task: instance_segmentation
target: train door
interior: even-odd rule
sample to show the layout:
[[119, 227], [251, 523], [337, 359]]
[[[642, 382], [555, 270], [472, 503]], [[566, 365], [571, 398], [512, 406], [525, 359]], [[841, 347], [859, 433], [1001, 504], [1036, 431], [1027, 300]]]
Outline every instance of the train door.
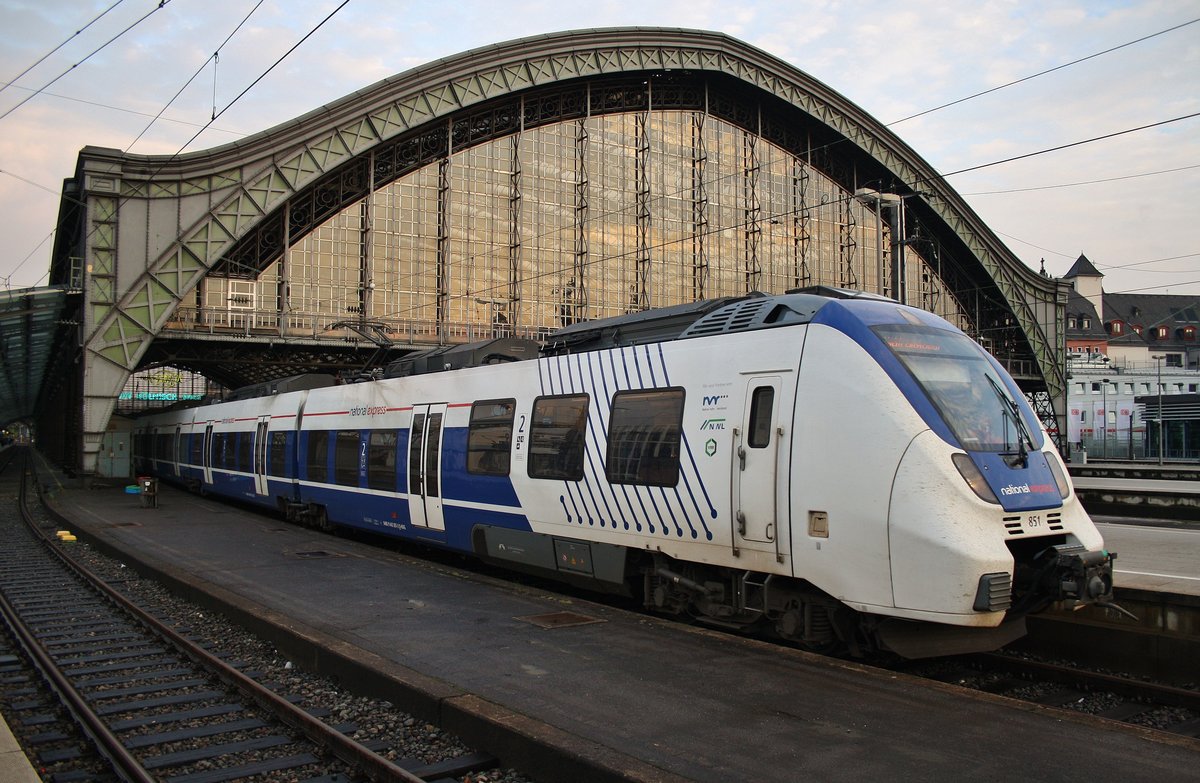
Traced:
[[269, 415], [259, 416], [253, 446], [253, 467], [255, 490], [257, 495], [264, 496], [268, 494], [267, 463], [268, 444], [269, 438], [268, 429]]
[[213, 483], [212, 460], [213, 425], [209, 423], [205, 427], [203, 438], [202, 467], [203, 475], [203, 483], [210, 485]]
[[779, 501], [781, 477], [785, 475], [783, 462], [786, 458], [785, 440], [787, 431], [782, 424], [780, 413], [783, 406], [783, 385], [780, 376], [752, 376], [747, 383], [744, 410], [739, 424], [734, 431], [733, 444], [734, 448], [732, 492], [735, 550], [742, 547], [779, 553], [778, 526], [781, 516]]
[[173, 473], [177, 478], [181, 473], [181, 464], [184, 459], [181, 434], [181, 426], [177, 425], [174, 432], [174, 438], [172, 444], [172, 453]]
[[416, 404], [413, 409], [408, 455], [408, 491], [410, 519], [414, 527], [438, 530], [445, 530], [440, 487], [441, 481], [440, 470], [443, 424], [447, 404]]

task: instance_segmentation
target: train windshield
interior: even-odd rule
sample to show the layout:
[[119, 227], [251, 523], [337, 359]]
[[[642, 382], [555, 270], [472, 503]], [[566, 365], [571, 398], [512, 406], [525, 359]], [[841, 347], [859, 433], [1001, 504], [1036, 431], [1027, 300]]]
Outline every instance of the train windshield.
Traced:
[[959, 442], [965, 450], [1021, 454], [1041, 446], [1034, 441], [1039, 430], [1026, 420], [1025, 407], [1011, 394], [1006, 384], [980, 347], [966, 336], [959, 333], [913, 325], [879, 325], [873, 329], [912, 375], [931, 400]]

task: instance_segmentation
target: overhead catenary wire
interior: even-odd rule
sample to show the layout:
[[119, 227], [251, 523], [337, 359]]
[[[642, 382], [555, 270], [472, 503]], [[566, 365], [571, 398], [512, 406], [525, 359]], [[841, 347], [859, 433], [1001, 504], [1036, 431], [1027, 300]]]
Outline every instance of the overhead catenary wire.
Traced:
[[[167, 165], [174, 160], [197, 138], [215, 122], [217, 118], [235, 104], [239, 100], [243, 97], [268, 74], [282, 63], [285, 59], [329, 21], [343, 8], [351, 1], [349, 0], [341, 0], [343, 1], [297, 42], [282, 55], [269, 67], [262, 73], [248, 86], [243, 90], [219, 112], [215, 112], [213, 117], [207, 122], [203, 124], [197, 132], [175, 153], [167, 157], [150, 176], [152, 178]], [[17, 267], [7, 277], [3, 278], [6, 282], [11, 281], [11, 276], [22, 266], [26, 263], [29, 259], [48, 239], [54, 235], [55, 231], [52, 230]], [[47, 278], [50, 272], [49, 268], [37, 281], [39, 283]], [[171, 0], [161, 0], [155, 10], [158, 10]], [[39, 89], [38, 91], [30, 95], [29, 98], [41, 92]], [[241, 27], [240, 23], [234, 31], [234, 33]], [[226, 43], [233, 34], [232, 32], [225, 42]], [[254, 8], [256, 9], [261, 4], [262, 0]], [[113, 38], [108, 42], [110, 43], [117, 38]], [[7, 113], [0, 117], [1, 120]], [[36, 184], [26, 180], [30, 184]], [[126, 33], [132, 26], [125, 31]], [[104, 46], [108, 46], [107, 42]], [[133, 26], [136, 26], [136, 21]], [[12, 109], [8, 111], [11, 113]], [[245, 20], [241, 23], [244, 24]]]
[[81, 60], [77, 62], [23, 99], [0, 115], [0, 120], [4, 119], [76, 68], [84, 63], [132, 30], [153, 15], [164, 8], [172, 0], [160, 0], [155, 7], [129, 25], [120, 32], [92, 51]]
[[202, 133], [216, 118], [216, 106], [217, 80], [216, 71], [220, 52], [249, 20], [265, 0], [259, 0], [214, 51], [212, 55], [201, 65], [137, 136], [126, 148], [127, 153], [142, 138], [167, 110], [203, 71], [209, 62], [213, 62], [213, 94], [212, 115], [208, 123], [200, 127]]
[[1138, 38], [1042, 71], [930, 108], [891, 122], [887, 123], [888, 127], [908, 121], [934, 112], [960, 104], [965, 102], [1081, 63], [1160, 36], [1200, 22], [1200, 17]]
[[125, 0], [117, 0], [113, 4], [103, 11], [82, 27], [11, 79], [0, 86], [0, 93], [19, 80], [47, 59], [52, 56], [76, 37], [80, 35], [103, 17], [120, 5]]
[[1180, 172], [1200, 168], [1200, 164], [1194, 164], [1167, 169], [1098, 179], [1049, 185], [986, 191], [963, 192], [959, 195], [968, 196], [995, 195], [1056, 189], [1114, 182]]
[[[1100, 55], [1123, 48], [1132, 44], [1140, 42], [1179, 28], [1200, 20], [1191, 20], [1193, 21], [1178, 25], [1168, 29], [1146, 36], [1140, 38], [1115, 47], [1111, 47], [1107, 49], [1102, 52], [1095, 53], [1086, 57], [1082, 58], [1060, 66], [1029, 76], [1011, 83], [1009, 84], [1014, 84], [1022, 81], [1026, 81], [1033, 78], [1037, 76], [1043, 75], [1051, 72], [1086, 60], [1091, 59]], [[277, 62], [276, 64], [271, 66], [271, 68], [266, 71], [240, 95], [219, 111], [221, 112], [216, 111], [215, 79], [214, 82], [214, 89], [213, 112], [212, 120], [201, 127], [201, 132], [207, 129], [211, 123], [211, 121], [214, 120], [223, 113], [229, 108], [240, 98], [260, 80], [275, 67], [279, 63]], [[968, 96], [964, 98], [954, 102], [954, 104], [960, 103], [967, 100], [971, 99], [972, 97], [976, 97], [980, 94], [973, 96]], [[997, 161], [990, 163], [986, 164], [982, 164], [982, 166], [975, 168], [979, 168], [987, 166], [996, 165], [1001, 162], [1008, 162], [1006, 161]], [[1024, 156], [1018, 156], [1021, 157], [1026, 157], [1044, 152], [1053, 151], [1051, 150], [1045, 150], [1033, 153], [1029, 153]], [[184, 145], [184, 149], [201, 134], [197, 133], [188, 143]], [[941, 176], [952, 176], [953, 174], [962, 173], [962, 171], [970, 170], [971, 169], [967, 169], [957, 172], [952, 172], [948, 174]], [[939, 108], [944, 108], [942, 107], [934, 107], [934, 108], [921, 113], [922, 114], [937, 110]], [[991, 92], [1001, 88], [1008, 85], [1003, 85], [1000, 87], [994, 88], [986, 92]], [[295, 46], [299, 46], [302, 42], [303, 44], [303, 39]], [[1074, 144], [1086, 143], [1086, 142], [1077, 142]], [[289, 55], [291, 50], [283, 56], [286, 57], [288, 53]], [[896, 122], [901, 122], [905, 120], [899, 120]], [[1010, 160], [1017, 159], [1019, 158], [1007, 159]], [[1059, 148], [1052, 148], [1055, 149], [1061, 149]], [[1130, 132], [1129, 130], [1124, 132]], [[1065, 146], [1071, 146], [1070, 144]], [[339, 10], [341, 7], [339, 5]], [[341, 4], [345, 5], [346, 3]], [[336, 10], [333, 12], [336, 13]], [[280, 58], [281, 60], [284, 58]]]

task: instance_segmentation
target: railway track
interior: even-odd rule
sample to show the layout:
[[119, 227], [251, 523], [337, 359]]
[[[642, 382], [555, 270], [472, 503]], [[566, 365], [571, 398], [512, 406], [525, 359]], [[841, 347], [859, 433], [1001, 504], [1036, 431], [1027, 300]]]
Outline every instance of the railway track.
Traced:
[[353, 781], [447, 781], [496, 766], [495, 758], [475, 752], [434, 764], [395, 762], [349, 737], [355, 725], [328, 725], [322, 717], [258, 682], [253, 674], [225, 660], [137, 606], [104, 580], [67, 556], [65, 543], [48, 537], [26, 508], [24, 460], [18, 459], [0, 469], [0, 494], [18, 499], [24, 520], [8, 513], [0, 522], [0, 604], [7, 633], [0, 645], [0, 686], [12, 713], [10, 720], [33, 752], [37, 764], [59, 780], [173, 781], [177, 783], [213, 783], [238, 780]]
[[1123, 675], [1086, 669], [1069, 663], [1035, 659], [1001, 652], [968, 656], [927, 664], [916, 664], [906, 670], [910, 673], [948, 683], [1042, 705], [1090, 714], [1097, 717], [1186, 737], [1200, 738], [1200, 691], [1163, 684]]

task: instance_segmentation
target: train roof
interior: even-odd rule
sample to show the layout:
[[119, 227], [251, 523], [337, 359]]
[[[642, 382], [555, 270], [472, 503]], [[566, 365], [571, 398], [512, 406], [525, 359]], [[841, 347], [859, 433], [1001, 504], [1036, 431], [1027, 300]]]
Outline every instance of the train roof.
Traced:
[[499, 338], [466, 344], [439, 346], [413, 352], [388, 364], [383, 373], [383, 378], [398, 378], [536, 358], [540, 355], [551, 356], [616, 347], [756, 330], [809, 322], [817, 312], [832, 299], [864, 299], [892, 301], [884, 297], [854, 290], [825, 287], [795, 289], [780, 295], [770, 295], [759, 292], [687, 303], [572, 324], [550, 334], [544, 343], [522, 338]]
[[792, 290], [780, 295], [769, 295], [757, 292], [744, 296], [719, 298], [574, 324], [550, 334], [542, 351], [543, 355], [559, 355], [574, 352], [758, 330], [810, 322], [817, 311], [834, 299], [863, 299], [893, 301], [884, 297], [864, 292], [822, 286]]
[[537, 341], [520, 338], [497, 338], [490, 340], [466, 344], [437, 347], [411, 353], [388, 364], [384, 372], [384, 378], [392, 378], [530, 359], [538, 356], [540, 345]]
[[336, 384], [336, 379], [333, 375], [321, 373], [306, 373], [254, 384], [236, 389], [224, 401], [242, 400], [275, 395], [290, 392], [332, 386]]

